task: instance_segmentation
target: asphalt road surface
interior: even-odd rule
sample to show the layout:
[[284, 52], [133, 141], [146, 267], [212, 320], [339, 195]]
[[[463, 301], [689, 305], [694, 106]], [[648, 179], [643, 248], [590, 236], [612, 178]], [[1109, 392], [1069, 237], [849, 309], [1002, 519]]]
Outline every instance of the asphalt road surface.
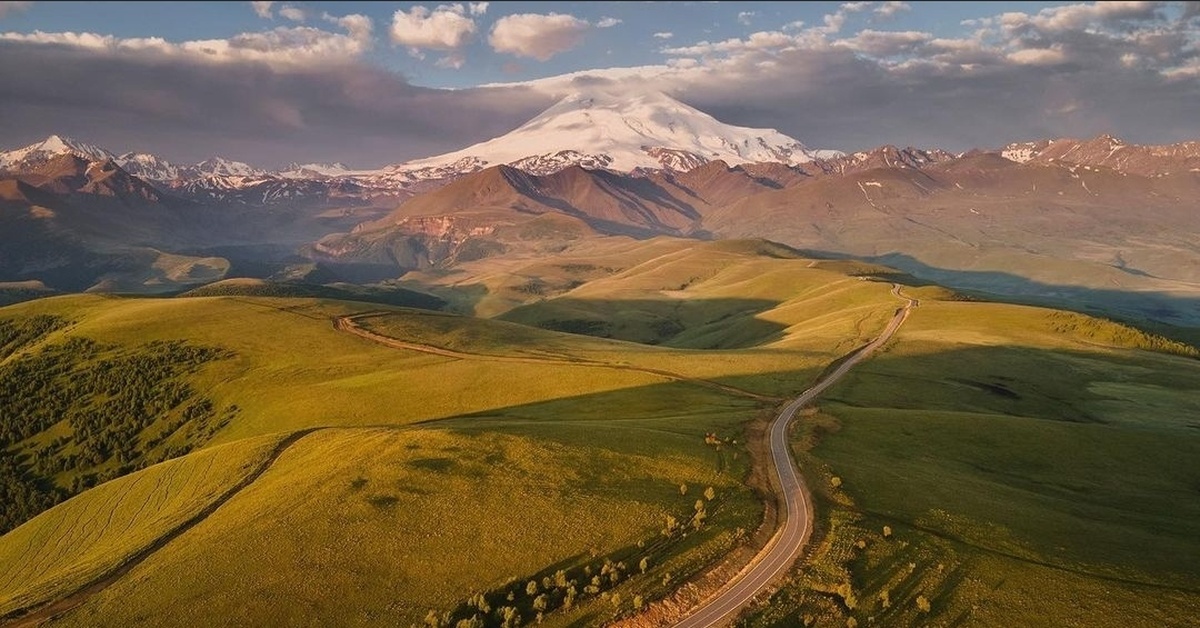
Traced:
[[770, 450], [779, 486], [785, 501], [785, 518], [782, 526], [749, 565], [718, 592], [693, 609], [687, 617], [675, 624], [675, 628], [702, 628], [727, 625], [755, 597], [790, 568], [810, 538], [813, 513], [809, 493], [792, 460], [788, 436], [788, 427], [795, 414], [847, 374], [852, 368], [890, 340], [918, 303], [900, 294], [898, 285], [893, 285], [893, 294], [906, 300], [906, 304], [898, 310], [879, 337], [846, 357], [837, 368], [820, 379], [781, 410], [770, 427]]

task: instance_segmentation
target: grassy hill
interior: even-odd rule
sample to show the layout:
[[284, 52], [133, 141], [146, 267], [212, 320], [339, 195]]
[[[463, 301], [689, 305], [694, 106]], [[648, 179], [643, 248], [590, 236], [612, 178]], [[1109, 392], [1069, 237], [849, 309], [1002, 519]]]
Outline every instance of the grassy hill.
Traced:
[[[849, 345], [865, 341], [898, 303], [885, 286], [761, 254], [756, 246], [732, 250], [723, 245], [693, 253], [687, 269], [731, 264], [783, 263], [801, 293], [833, 278], [859, 301], [850, 334], [821, 334], [830, 321], [817, 319], [810, 337], [800, 330], [811, 318], [801, 316], [776, 344], [717, 351], [664, 347], [562, 333], [505, 322], [360, 302], [238, 295], [145, 299], [81, 295], [48, 298], [4, 308], [0, 320], [60, 322], [23, 343], [0, 367], [87, 341], [117, 355], [162, 342], [209, 348], [221, 355], [176, 377], [222, 417], [211, 432], [176, 430], [174, 439], [192, 435], [188, 450], [170, 450], [167, 462], [125, 468], [116, 461], [99, 461], [114, 477], [35, 517], [0, 538], [4, 584], [0, 615], [54, 598], [96, 578], [112, 580], [58, 621], [71, 625], [131, 625], [166, 616], [249, 624], [265, 622], [285, 608], [332, 623], [411, 624], [422, 622], [431, 610], [458, 618], [507, 612], [532, 620], [542, 611], [548, 625], [596, 624], [671, 592], [679, 583], [750, 538], [762, 519], [761, 497], [744, 483], [750, 470], [743, 430], [747, 422], [768, 416], [776, 397], [796, 393]], [[56, 438], [68, 452], [79, 436], [58, 424], [9, 445], [24, 460], [57, 460]], [[389, 346], [335, 329], [336, 317], [361, 315], [364, 329], [415, 344], [412, 348]], [[145, 442], [172, 424], [170, 409], [135, 434]], [[67, 370], [90, 369], [103, 355], [68, 354]], [[788, 303], [786, 287], [753, 298]], [[90, 411], [105, 399], [83, 396], [80, 412]], [[42, 479], [68, 489], [70, 474]], [[675, 243], [650, 243], [652, 259]], [[454, 356], [429, 353], [428, 347], [454, 350]], [[33, 545], [59, 549], [30, 555]]]
[[[273, 292], [275, 286], [223, 284], [207, 295], [169, 299], [57, 296], [0, 308], [0, 366], [5, 384], [28, 382], [36, 399], [71, 398], [63, 411], [79, 420], [20, 424], [4, 413], [10, 479], [66, 501], [31, 501], [30, 518], [0, 538], [0, 616], [63, 597], [58, 624], [97, 626], [172, 623], [452, 624], [476, 617], [491, 627], [514, 617], [551, 626], [598, 625], [662, 597], [735, 548], [745, 547], [763, 521], [762, 496], [753, 488], [747, 427], [771, 416], [779, 401], [804, 389], [828, 364], [876, 335], [901, 302], [885, 279], [900, 275], [862, 262], [807, 259], [794, 250], [756, 241], [703, 243], [615, 238], [577, 242], [557, 257], [515, 255], [420, 277], [450, 312]], [[928, 285], [902, 289], [922, 302], [893, 343], [832, 390], [795, 432], [802, 469], [818, 496], [818, 535], [805, 565], [750, 625], [796, 626], [807, 615], [820, 622], [1035, 624], [1170, 624], [1196, 610], [1200, 577], [1191, 561], [1198, 535], [1195, 416], [1200, 369], [1193, 346], [1104, 320], [1054, 310], [970, 301]], [[123, 373], [141, 364], [159, 364], [139, 377], [140, 422], [124, 422], [129, 450], [97, 448], [85, 467], [55, 468], [102, 436], [115, 397], [102, 386], [71, 388], [81, 373]], [[211, 414], [187, 414], [199, 403]]]
[[1200, 572], [1191, 557], [1200, 549], [1198, 482], [1200, 367], [1195, 348], [1103, 320], [1046, 309], [985, 303], [925, 300], [886, 351], [852, 373], [797, 430], [796, 443], [806, 477], [819, 490], [824, 528], [808, 565], [798, 571], [790, 585], [744, 625], [789, 627], [806, 618], [819, 624], [874, 621], [892, 625], [1189, 625], [1200, 605]]

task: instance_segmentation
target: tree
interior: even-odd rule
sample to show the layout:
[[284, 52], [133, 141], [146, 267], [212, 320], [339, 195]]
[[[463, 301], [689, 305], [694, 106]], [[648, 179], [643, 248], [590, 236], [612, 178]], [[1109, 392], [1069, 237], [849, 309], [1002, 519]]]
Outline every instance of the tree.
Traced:
[[502, 621], [502, 628], [514, 628], [520, 625], [521, 619], [517, 608], [505, 606], [498, 609], [498, 612]]
[[715, 492], [714, 487], [710, 486], [705, 489], [704, 494], [705, 498], [709, 501], [712, 501], [715, 497]]
[[686, 495], [688, 490], [688, 487], [686, 483], [681, 483], [679, 487], [679, 491], [681, 495]]
[[640, 573], [645, 574], [648, 569], [649, 565], [649, 561], [648, 557], [643, 557], [638, 564]]
[[537, 582], [531, 579], [527, 584], [525, 589], [526, 595], [531, 597], [538, 595], [539, 588]]
[[931, 610], [931, 605], [929, 601], [926, 597], [922, 595], [918, 595], [916, 599], [916, 604], [919, 610], [928, 614]]
[[639, 595], [635, 595], [632, 601], [633, 607], [635, 611], [639, 611], [643, 608], [644, 604], [643, 598]]
[[662, 533], [665, 536], [672, 536], [678, 528], [678, 522], [675, 517], [666, 514], [665, 521], [665, 527]]

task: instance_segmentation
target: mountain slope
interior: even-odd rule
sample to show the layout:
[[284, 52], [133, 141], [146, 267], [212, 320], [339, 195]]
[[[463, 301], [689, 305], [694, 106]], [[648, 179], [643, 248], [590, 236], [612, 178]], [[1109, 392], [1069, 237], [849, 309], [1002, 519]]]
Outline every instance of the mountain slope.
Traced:
[[751, 196], [706, 214], [701, 226], [723, 237], [765, 236], [796, 247], [830, 254], [870, 258], [927, 279], [962, 289], [973, 289], [1096, 308], [1183, 325], [1200, 325], [1200, 240], [1200, 218], [1193, 201], [1200, 193], [1200, 175], [1191, 172], [1151, 177], [1060, 164], [1016, 163], [993, 154], [975, 154], [919, 169], [883, 168], [836, 177], [821, 177], [781, 190]]
[[384, 219], [360, 225], [349, 234], [331, 234], [314, 245], [313, 252], [318, 259], [347, 263], [370, 263], [393, 267], [392, 273], [475, 259], [513, 249], [539, 248], [587, 235], [624, 235], [643, 238], [662, 234], [706, 238], [698, 224], [704, 212], [740, 197], [784, 186], [768, 173], [754, 177], [743, 168], [716, 161], [684, 173], [657, 172], [641, 178], [603, 170], [589, 170], [576, 165], [545, 175], [533, 175], [514, 167], [500, 165], [462, 177], [440, 189], [408, 199]]
[[1001, 150], [1003, 157], [1022, 163], [1062, 163], [1105, 168], [1128, 174], [1147, 176], [1157, 176], [1185, 172], [1200, 172], [1200, 141], [1192, 141], [1166, 145], [1131, 145], [1111, 135], [1104, 134], [1088, 140], [1062, 139], [1012, 143]]
[[114, 158], [113, 154], [101, 148], [66, 137], [51, 134], [46, 140], [21, 148], [0, 153], [0, 171], [18, 171], [34, 167], [61, 155], [72, 155], [87, 160], [97, 160], [101, 161]]
[[509, 134], [454, 152], [401, 164], [395, 170], [408, 171], [458, 164], [486, 165], [509, 164], [535, 174], [545, 174], [573, 165], [627, 172], [641, 169], [685, 171], [709, 161], [722, 160], [733, 165], [751, 162], [805, 163], [819, 157], [837, 156], [835, 151], [812, 151], [796, 140], [772, 129], [753, 129], [725, 124], [696, 109], [659, 92], [615, 93], [597, 89], [570, 95]]

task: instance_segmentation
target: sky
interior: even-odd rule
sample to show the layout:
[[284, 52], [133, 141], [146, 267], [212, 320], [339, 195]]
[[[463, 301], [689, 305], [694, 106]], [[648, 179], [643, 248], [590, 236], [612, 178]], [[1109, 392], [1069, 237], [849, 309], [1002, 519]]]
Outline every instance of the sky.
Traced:
[[0, 2], [0, 148], [12, 149], [59, 133], [118, 152], [145, 151], [185, 164], [218, 155], [266, 167], [335, 160], [360, 169], [448, 152], [505, 133], [573, 91], [598, 84], [616, 90], [661, 90], [732, 125], [778, 129], [811, 147], [855, 151], [885, 144], [965, 150], [1047, 137], [1088, 137], [1107, 132], [1132, 142], [1161, 144], [1200, 138], [1200, 3], [1162, 2], [804, 2], [579, 2], [364, 3], [360, 2]]

